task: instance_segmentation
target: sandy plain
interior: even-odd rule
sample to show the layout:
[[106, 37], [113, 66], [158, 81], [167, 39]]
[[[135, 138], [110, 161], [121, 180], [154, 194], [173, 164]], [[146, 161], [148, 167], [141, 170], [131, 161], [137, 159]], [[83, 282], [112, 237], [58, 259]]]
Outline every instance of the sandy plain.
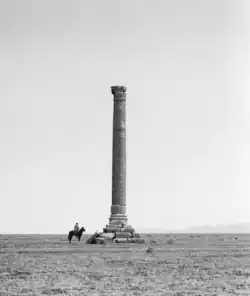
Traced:
[[83, 236], [79, 245], [75, 239], [70, 246], [67, 240], [67, 235], [0, 235], [0, 296], [25, 295], [117, 295], [234, 295], [250, 295], [250, 235], [242, 234], [199, 234], [173, 234], [166, 236], [166, 234], [144, 235], [147, 240], [147, 245], [133, 244], [113, 244], [108, 242], [104, 245], [85, 245], [88, 235]]

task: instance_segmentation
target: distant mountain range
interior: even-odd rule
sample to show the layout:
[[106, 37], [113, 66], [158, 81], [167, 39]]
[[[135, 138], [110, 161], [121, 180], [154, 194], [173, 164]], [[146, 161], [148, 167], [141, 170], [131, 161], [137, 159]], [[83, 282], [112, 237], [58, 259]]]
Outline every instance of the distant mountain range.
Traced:
[[196, 233], [250, 233], [250, 223], [238, 223], [236, 224], [220, 225], [212, 226], [208, 225], [202, 226], [196, 226], [185, 229], [185, 232]]
[[197, 226], [191, 227], [184, 229], [180, 230], [170, 230], [159, 228], [140, 228], [136, 229], [137, 232], [142, 233], [171, 233], [169, 232], [176, 233], [249, 233], [250, 235], [250, 223], [238, 223], [234, 224], [222, 225], [209, 226], [211, 225]]

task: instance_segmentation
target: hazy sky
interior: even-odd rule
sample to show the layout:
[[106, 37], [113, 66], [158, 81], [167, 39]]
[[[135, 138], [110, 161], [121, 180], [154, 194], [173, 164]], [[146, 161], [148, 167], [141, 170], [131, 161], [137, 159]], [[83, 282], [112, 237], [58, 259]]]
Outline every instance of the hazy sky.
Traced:
[[193, 225], [233, 223], [250, 220], [250, 67], [249, 58], [250, 32], [249, 20], [250, 12], [248, 0], [168, 0], [156, 1], [138, 0], [88, 1], [42, 0], [16, 1], [1, 0], [0, 6], [0, 232], [55, 233], [67, 233], [77, 221], [89, 231], [101, 230], [108, 223], [111, 202], [112, 133], [113, 98], [109, 87], [113, 85], [127, 85], [127, 203], [129, 223], [134, 227], [185, 228]]

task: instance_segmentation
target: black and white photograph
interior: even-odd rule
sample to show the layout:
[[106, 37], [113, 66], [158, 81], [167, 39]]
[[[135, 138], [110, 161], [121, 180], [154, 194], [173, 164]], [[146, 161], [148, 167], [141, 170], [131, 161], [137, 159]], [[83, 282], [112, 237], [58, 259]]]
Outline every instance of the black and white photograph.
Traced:
[[250, 0], [0, 0], [0, 296], [44, 295], [91, 296], [184, 296], [188, 295], [205, 296], [250, 295]]

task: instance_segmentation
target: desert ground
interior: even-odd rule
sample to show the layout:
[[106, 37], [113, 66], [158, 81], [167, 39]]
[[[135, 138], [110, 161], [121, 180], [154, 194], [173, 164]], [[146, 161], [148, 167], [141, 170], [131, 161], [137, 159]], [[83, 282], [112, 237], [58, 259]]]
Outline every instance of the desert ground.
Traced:
[[146, 245], [134, 244], [119, 244], [107, 242], [103, 245], [85, 245], [88, 235], [83, 236], [79, 245], [75, 238], [70, 245], [67, 240], [67, 234], [63, 235], [0, 235], [0, 296], [25, 295], [173, 295], [250, 295], [250, 235], [242, 234], [192, 234], [143, 234], [147, 241]]

